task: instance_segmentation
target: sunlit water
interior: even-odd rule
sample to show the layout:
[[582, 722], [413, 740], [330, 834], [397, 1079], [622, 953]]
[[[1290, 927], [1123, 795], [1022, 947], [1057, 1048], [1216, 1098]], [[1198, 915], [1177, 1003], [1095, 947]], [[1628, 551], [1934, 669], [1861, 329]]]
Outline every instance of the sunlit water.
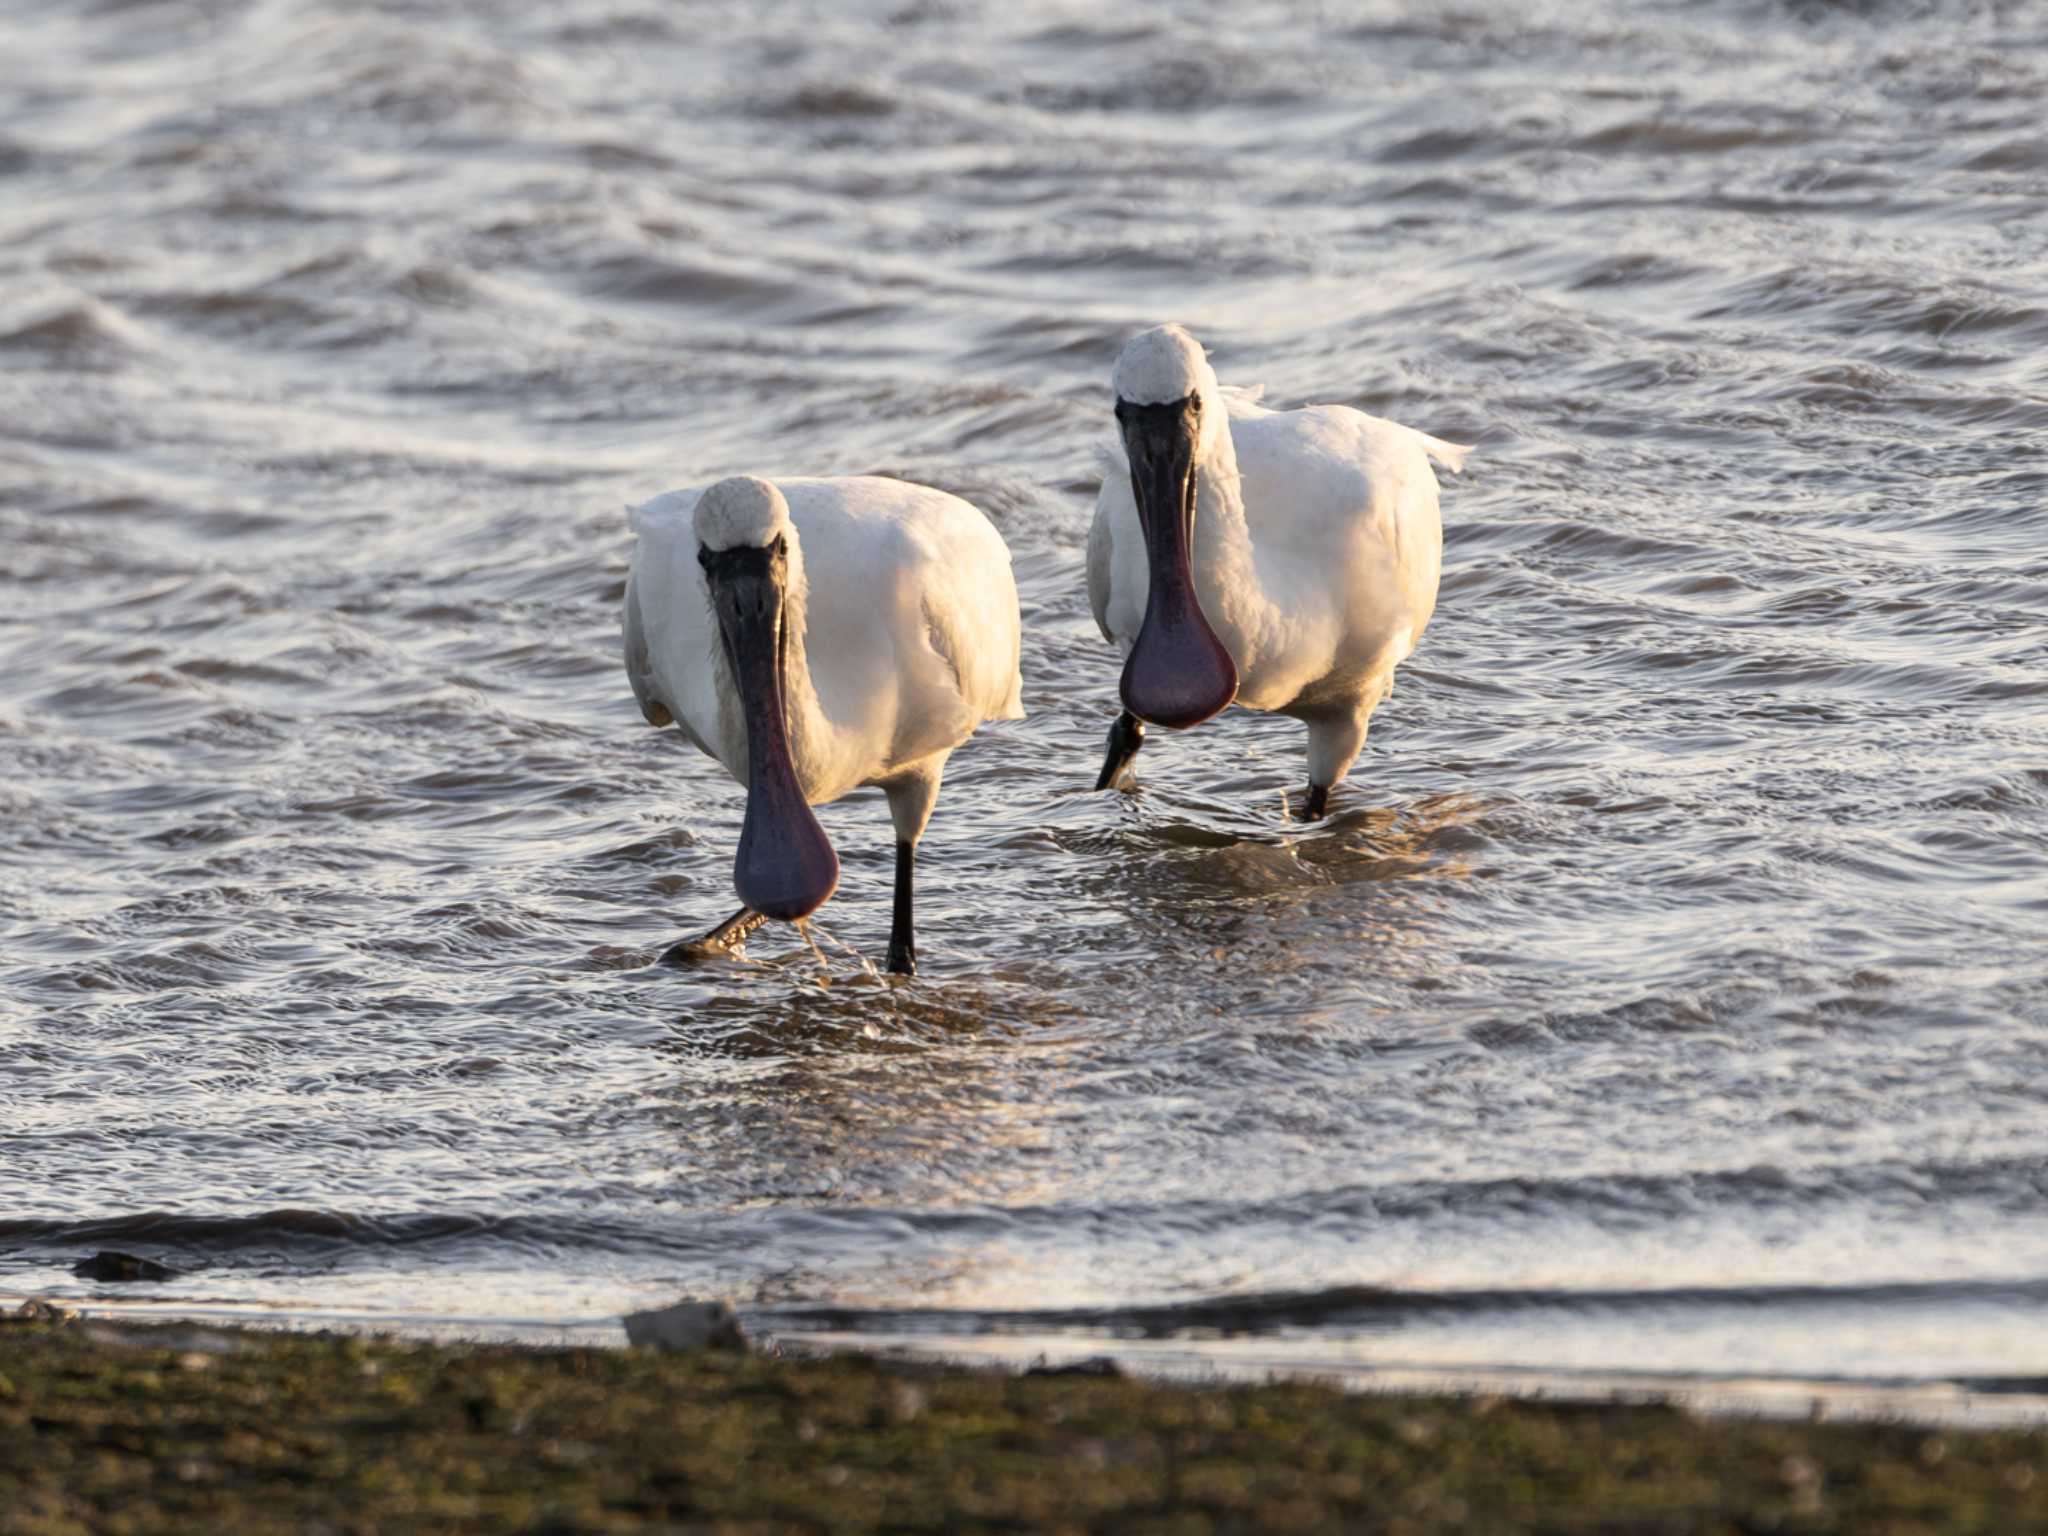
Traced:
[[[2048, 263], [2048, 5], [1778, 5], [891, 5], [0, 4], [0, 1287], [420, 1319], [586, 1322], [685, 1291], [729, 1297], [764, 1327], [1149, 1335], [1224, 1358], [1249, 1335], [1307, 1362], [1977, 1378], [2048, 1370]], [[1026, 722], [989, 728], [956, 757], [921, 862], [920, 981], [880, 982], [892, 840], [876, 795], [823, 812], [846, 867], [815, 952], [787, 930], [756, 937], [746, 962], [679, 974], [654, 955], [727, 914], [741, 796], [715, 766], [639, 720], [618, 661], [628, 502], [734, 471], [899, 473], [967, 494], [1010, 540], [1024, 597]], [[1384, 413], [1480, 449], [1446, 492], [1447, 571], [1437, 615], [1326, 825], [1287, 820], [1304, 772], [1300, 726], [1241, 714], [1145, 747], [1136, 797], [1091, 793], [1118, 667], [1088, 618], [1080, 565], [1118, 340], [1162, 317], [1194, 326], [1226, 380]], [[184, 1272], [160, 1287], [94, 1287], [68, 1267], [101, 1246], [158, 1256]]]

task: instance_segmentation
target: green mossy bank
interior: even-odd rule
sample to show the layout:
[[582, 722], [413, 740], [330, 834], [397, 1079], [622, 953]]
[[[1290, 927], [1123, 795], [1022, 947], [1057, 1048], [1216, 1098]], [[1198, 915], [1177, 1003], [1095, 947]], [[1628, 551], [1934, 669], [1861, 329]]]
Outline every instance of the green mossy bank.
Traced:
[[87, 1533], [807, 1531], [1342, 1532], [1876, 1533], [2048, 1531], [2048, 1436], [2035, 1432], [1961, 1433], [1891, 1425], [1816, 1425], [1705, 1419], [1667, 1408], [1353, 1396], [1304, 1385], [1188, 1387], [1084, 1376], [1032, 1377], [909, 1366], [865, 1358], [668, 1357], [606, 1350], [424, 1345], [347, 1337], [27, 1323], [0, 1326], [0, 1533], [11, 1536]]

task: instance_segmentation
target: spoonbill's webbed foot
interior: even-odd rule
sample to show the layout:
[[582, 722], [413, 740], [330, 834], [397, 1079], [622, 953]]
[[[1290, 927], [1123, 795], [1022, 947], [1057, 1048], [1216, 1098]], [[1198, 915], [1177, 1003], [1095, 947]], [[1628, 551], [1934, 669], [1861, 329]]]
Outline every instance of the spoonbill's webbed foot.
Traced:
[[1127, 710], [1121, 713], [1109, 730], [1106, 756], [1095, 787], [1098, 791], [1115, 785], [1138, 753], [1145, 738], [1145, 723]]
[[915, 975], [917, 970], [913, 934], [913, 881], [914, 843], [899, 840], [896, 846], [894, 909], [887, 967], [892, 974]]
[[1329, 794], [1329, 786], [1310, 784], [1305, 812], [1306, 820], [1320, 820], [1326, 813]]
[[750, 908], [742, 907], [737, 913], [702, 937], [677, 943], [661, 955], [661, 964], [687, 966], [727, 955], [768, 919], [764, 915]]

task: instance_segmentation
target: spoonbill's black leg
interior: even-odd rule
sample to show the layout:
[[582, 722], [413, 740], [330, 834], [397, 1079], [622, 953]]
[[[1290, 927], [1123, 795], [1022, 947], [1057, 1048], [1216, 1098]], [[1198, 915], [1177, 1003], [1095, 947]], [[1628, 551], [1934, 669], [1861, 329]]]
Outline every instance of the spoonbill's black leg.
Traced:
[[1142, 746], [1145, 734], [1145, 723], [1127, 710], [1121, 713], [1109, 730], [1106, 755], [1095, 789], [1100, 790], [1111, 787], [1119, 780]]
[[889, 972], [913, 976], [917, 971], [913, 932], [913, 880], [914, 844], [900, 839], [896, 846], [894, 909], [887, 965]]
[[1306, 808], [1306, 819], [1311, 820], [1321, 819], [1326, 813], [1329, 791], [1329, 787], [1324, 785], [1310, 784]]
[[765, 915], [743, 906], [737, 913], [701, 938], [683, 941], [673, 946], [661, 956], [661, 963], [682, 966], [700, 962], [727, 954], [767, 920]]

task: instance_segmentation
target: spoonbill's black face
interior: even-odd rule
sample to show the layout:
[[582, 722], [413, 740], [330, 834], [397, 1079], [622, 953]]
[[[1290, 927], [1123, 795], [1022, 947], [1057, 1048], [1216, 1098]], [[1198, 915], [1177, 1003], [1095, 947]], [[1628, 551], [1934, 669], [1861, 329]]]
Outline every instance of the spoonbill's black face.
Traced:
[[1138, 515], [1147, 551], [1149, 579], [1146, 613], [1121, 675], [1121, 695], [1125, 708], [1140, 719], [1173, 728], [1190, 727], [1220, 712], [1234, 699], [1238, 681], [1235, 663], [1203, 615], [1192, 574], [1193, 534], [1197, 500], [1196, 446], [1200, 435], [1200, 396], [1194, 393], [1181, 400], [1151, 406], [1120, 399], [1115, 407], [1127, 454]]
[[805, 798], [791, 757], [786, 724], [784, 683], [787, 546], [779, 535], [769, 545], [699, 550], [727, 659], [742, 708], [748, 740], [748, 799], [735, 865], [736, 892], [747, 907], [775, 919], [793, 921], [811, 914], [834, 893], [840, 871], [836, 854]]

